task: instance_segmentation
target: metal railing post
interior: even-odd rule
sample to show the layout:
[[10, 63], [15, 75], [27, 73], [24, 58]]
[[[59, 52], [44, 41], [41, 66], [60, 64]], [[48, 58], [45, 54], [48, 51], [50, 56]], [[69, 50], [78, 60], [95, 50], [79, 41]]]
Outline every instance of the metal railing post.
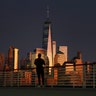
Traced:
[[95, 88], [95, 64], [93, 64], [93, 88]]
[[19, 69], [18, 71], [17, 75], [18, 73], [17, 78], [17, 85], [19, 88]]
[[86, 65], [84, 63], [83, 68], [83, 86], [81, 87], [86, 88]]
[[34, 81], [35, 85], [36, 88], [37, 84], [36, 85], [37, 82], [36, 81], [38, 81], [38, 79], [36, 79], [37, 75], [36, 72], [34, 75], [35, 81]]
[[[54, 78], [54, 68], [52, 66], [51, 71], [52, 78]], [[54, 83], [54, 79], [52, 79], [52, 83], [51, 87], [53, 88]]]
[[11, 73], [11, 86], [13, 86], [13, 71], [9, 72]]
[[4, 70], [4, 85], [2, 86], [6, 87], [6, 72]]
[[75, 88], [75, 79], [74, 81], [75, 76], [75, 74], [74, 76], [75, 71], [73, 71], [72, 80], [73, 78], [72, 82], [73, 80], [73, 88]]

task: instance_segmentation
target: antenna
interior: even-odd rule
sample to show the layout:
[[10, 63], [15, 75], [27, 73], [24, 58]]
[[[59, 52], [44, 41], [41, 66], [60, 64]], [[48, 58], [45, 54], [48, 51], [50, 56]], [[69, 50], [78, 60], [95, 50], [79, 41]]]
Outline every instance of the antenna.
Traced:
[[47, 17], [49, 20], [49, 6], [47, 4]]

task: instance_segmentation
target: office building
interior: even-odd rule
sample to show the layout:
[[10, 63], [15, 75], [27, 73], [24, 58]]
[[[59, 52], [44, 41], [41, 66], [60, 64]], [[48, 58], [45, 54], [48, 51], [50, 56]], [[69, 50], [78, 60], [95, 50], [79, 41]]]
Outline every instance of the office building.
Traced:
[[51, 25], [49, 25], [48, 40], [47, 50], [47, 54], [49, 61], [49, 66], [53, 66], [53, 55], [52, 44], [51, 31]]
[[48, 40], [49, 28], [49, 24], [50, 26], [51, 22], [49, 18], [49, 9], [47, 9], [47, 17], [45, 23], [44, 21], [43, 32], [43, 37], [42, 44], [42, 48], [47, 50]]
[[32, 69], [34, 67], [36, 67], [34, 63], [34, 61], [37, 57], [38, 59], [38, 54], [41, 53], [41, 58], [45, 60], [46, 61], [45, 57], [46, 59], [46, 50], [42, 48], [36, 48], [34, 53], [31, 53], [32, 58], [31, 61], [32, 59], [31, 63], [32, 61], [31, 65]]
[[[48, 58], [47, 59], [49, 64], [47, 65], [52, 66], [53, 66], [53, 54], [52, 41], [52, 35], [51, 22], [49, 18], [49, 8], [47, 8], [47, 17], [45, 23], [44, 21], [43, 34], [42, 47], [42, 48], [46, 50], [47, 54], [46, 54]], [[50, 72], [51, 74], [51, 70], [50, 68]]]
[[81, 64], [83, 64], [82, 56], [82, 54], [79, 50], [77, 53], [77, 56], [73, 58], [73, 60], [77, 66], [76, 67], [76, 71], [83, 71], [83, 65], [81, 67]]
[[59, 46], [59, 51], [63, 52], [65, 55], [65, 61], [69, 60], [68, 59], [68, 47], [66, 46]]
[[2, 53], [0, 53], [0, 71], [4, 70], [4, 54]]
[[51, 42], [54, 44], [52, 44], [53, 46], [53, 64], [54, 66], [54, 61], [56, 53], [56, 41]]
[[26, 69], [26, 58], [22, 57], [20, 61], [20, 69]]
[[32, 67], [32, 52], [28, 52], [27, 54], [26, 61], [26, 67], [27, 69]]
[[42, 48], [36, 48], [36, 53], [35, 51], [36, 55], [36, 59], [37, 58], [39, 53], [41, 53], [42, 58], [44, 59], [46, 54], [46, 50]]
[[19, 52], [18, 54], [19, 50], [18, 48], [14, 48], [14, 71], [17, 71], [19, 68]]
[[14, 47], [12, 46], [10, 46], [8, 52], [8, 65], [10, 70], [13, 70], [14, 64]]
[[54, 64], [58, 64], [63, 65], [64, 62], [66, 62], [66, 58], [64, 53], [60, 51], [59, 50], [55, 56], [54, 60]]

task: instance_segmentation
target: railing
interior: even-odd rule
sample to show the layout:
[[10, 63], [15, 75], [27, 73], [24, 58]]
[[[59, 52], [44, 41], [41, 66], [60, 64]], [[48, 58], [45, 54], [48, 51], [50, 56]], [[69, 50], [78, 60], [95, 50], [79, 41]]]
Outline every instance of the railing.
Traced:
[[[45, 80], [45, 86], [49, 86], [54, 87], [54, 86], [61, 87], [71, 87], [76, 88], [74, 87], [78, 88], [76, 87], [85, 88], [89, 87], [94, 88], [96, 88], [96, 64], [92, 63], [94, 64], [78, 64], [78, 66], [69, 65], [63, 66], [48, 67], [45, 67], [44, 70], [45, 78], [44, 76]], [[36, 69], [34, 68], [32, 69], [26, 70], [22, 70], [6, 71], [0, 71], [0, 85], [1, 87], [12, 86], [18, 86], [16, 87], [25, 86], [31, 86], [35, 87], [38, 83], [37, 75], [36, 73]]]

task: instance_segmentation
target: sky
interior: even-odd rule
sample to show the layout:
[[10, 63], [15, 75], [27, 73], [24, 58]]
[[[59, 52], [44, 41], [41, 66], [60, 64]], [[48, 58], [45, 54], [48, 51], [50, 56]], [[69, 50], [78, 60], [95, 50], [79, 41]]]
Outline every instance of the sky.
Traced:
[[42, 46], [43, 25], [46, 18], [47, 13], [46, 11], [47, 5], [49, 6], [50, 10], [50, 19], [52, 23], [52, 39], [56, 41], [58, 47], [59, 46], [68, 46], [68, 58], [71, 59], [77, 55], [77, 51], [81, 51], [83, 59], [83, 61], [95, 62], [96, 60], [96, 42], [95, 44], [96, 38], [96, 4], [95, 0], [0, 0], [0, 53], [4, 53], [6, 57], [7, 56], [8, 50], [11, 45], [19, 49], [19, 54], [21, 57], [25, 57], [27, 56], [27, 52], [33, 52], [35, 48], [41, 48]]

